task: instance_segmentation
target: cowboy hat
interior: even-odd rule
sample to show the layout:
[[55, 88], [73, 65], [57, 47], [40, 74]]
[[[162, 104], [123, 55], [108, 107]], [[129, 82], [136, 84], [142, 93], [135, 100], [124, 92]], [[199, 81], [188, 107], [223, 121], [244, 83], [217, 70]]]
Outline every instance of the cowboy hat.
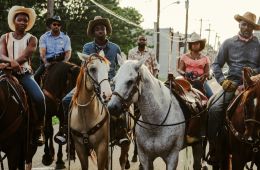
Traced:
[[104, 25], [106, 28], [107, 34], [110, 35], [112, 31], [112, 29], [109, 19], [105, 18], [103, 18], [100, 16], [95, 16], [94, 20], [90, 20], [88, 24], [87, 31], [87, 35], [90, 37], [94, 37], [93, 30], [94, 27], [99, 24]]
[[13, 31], [15, 31], [14, 18], [17, 15], [15, 14], [23, 13], [27, 14], [29, 17], [28, 25], [25, 30], [25, 31], [29, 31], [33, 26], [35, 22], [36, 18], [36, 14], [34, 10], [35, 9], [30, 8], [26, 8], [23, 6], [14, 6], [9, 10], [8, 17], [8, 22], [9, 28]]
[[254, 30], [260, 30], [260, 25], [256, 24], [256, 15], [250, 12], [245, 12], [243, 16], [241, 16], [238, 14], [234, 16], [235, 20], [239, 22], [243, 20], [244, 21], [253, 25], [254, 26]]
[[187, 42], [190, 44], [192, 43], [199, 42], [200, 42], [200, 51], [204, 49], [205, 48], [206, 40], [207, 39], [201, 39], [201, 37], [197, 34], [195, 32], [193, 33], [192, 33], [190, 38], [189, 38]]
[[49, 28], [50, 26], [50, 24], [54, 23], [52, 22], [57, 22], [61, 24], [62, 24], [62, 22], [60, 16], [52, 16], [52, 17], [47, 19], [46, 22], [46, 24]]

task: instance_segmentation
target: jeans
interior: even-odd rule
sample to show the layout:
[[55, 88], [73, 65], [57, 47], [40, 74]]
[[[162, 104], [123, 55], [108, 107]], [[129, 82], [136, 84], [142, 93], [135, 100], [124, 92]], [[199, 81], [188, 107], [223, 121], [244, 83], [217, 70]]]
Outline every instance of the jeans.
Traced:
[[65, 118], [66, 117], [68, 116], [68, 112], [71, 101], [74, 94], [76, 90], [76, 87], [74, 88], [62, 99], [62, 104]]
[[206, 80], [203, 86], [204, 86], [205, 94], [206, 92], [206, 97], [209, 98], [213, 95], [213, 93], [207, 81]]
[[25, 73], [24, 75], [20, 75], [16, 77], [20, 80], [19, 81], [29, 96], [31, 100], [35, 103], [37, 111], [38, 116], [40, 121], [43, 121], [46, 111], [45, 99], [44, 95], [36, 81], [34, 80], [33, 75], [29, 73]]
[[235, 96], [235, 92], [224, 92], [224, 90], [221, 90], [216, 96], [212, 102], [212, 106], [210, 103], [209, 105], [208, 118], [208, 136], [209, 140], [213, 141], [216, 139], [217, 135], [217, 134], [223, 127], [224, 120], [225, 116], [225, 112], [228, 105], [234, 97]]

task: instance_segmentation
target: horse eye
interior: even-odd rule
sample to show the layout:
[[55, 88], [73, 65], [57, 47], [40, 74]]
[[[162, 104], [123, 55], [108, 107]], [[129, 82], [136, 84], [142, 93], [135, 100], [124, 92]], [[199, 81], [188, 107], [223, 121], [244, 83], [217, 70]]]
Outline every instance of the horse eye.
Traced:
[[127, 86], [131, 86], [133, 84], [133, 80], [129, 80], [127, 83]]
[[96, 69], [97, 68], [93, 67], [92, 68], [91, 67], [89, 71], [93, 73], [97, 72], [96, 71]]

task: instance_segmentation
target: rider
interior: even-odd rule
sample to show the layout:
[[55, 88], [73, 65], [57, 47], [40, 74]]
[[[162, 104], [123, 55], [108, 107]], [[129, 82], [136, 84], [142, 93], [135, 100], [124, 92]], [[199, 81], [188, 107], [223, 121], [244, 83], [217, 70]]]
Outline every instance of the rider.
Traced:
[[34, 75], [35, 80], [39, 83], [40, 82], [40, 78], [44, 71], [45, 71], [45, 67], [47, 67], [51, 62], [58, 61], [67, 61], [70, 59], [71, 55], [71, 42], [69, 36], [65, 34], [61, 31], [62, 22], [60, 16], [54, 16], [52, 17], [47, 19], [46, 24], [51, 30], [46, 32], [40, 37], [39, 44], [39, 48], [41, 60], [41, 64], [42, 63], [36, 71]]
[[[201, 39], [199, 35], [195, 33], [194, 32], [191, 36], [190, 40], [188, 41], [188, 45], [190, 52], [185, 54], [180, 57], [179, 66], [177, 70], [179, 74], [183, 75], [184, 77], [189, 79], [190, 78], [192, 79], [193, 76], [197, 76], [200, 77], [200, 81], [201, 81], [207, 97], [210, 98], [213, 94], [213, 93], [206, 80], [209, 76], [209, 73], [210, 61], [208, 57], [201, 54], [201, 52], [204, 48], [205, 47], [206, 39]], [[192, 74], [196, 74], [197, 75], [192, 75]]]
[[[83, 48], [83, 53], [90, 55], [90, 54], [95, 53], [99, 53], [102, 49], [104, 52], [105, 56], [110, 62], [110, 69], [108, 75], [109, 80], [110, 82], [115, 75], [116, 73], [116, 67], [118, 66], [117, 55], [117, 54], [121, 54], [121, 52], [120, 48], [117, 44], [113, 43], [107, 39], [107, 35], [111, 35], [112, 29], [109, 19], [105, 18], [103, 18], [100, 16], [96, 16], [95, 18], [88, 23], [87, 34], [89, 37], [94, 38], [93, 42], [86, 43]], [[68, 117], [69, 106], [72, 98], [75, 92], [75, 88], [65, 96], [62, 101], [65, 117], [65, 118], [69, 118]], [[57, 143], [64, 144], [66, 143], [66, 139], [67, 125], [68, 121], [65, 121], [64, 127], [65, 128], [56, 135], [55, 136], [55, 140]], [[120, 140], [120, 144], [127, 143], [131, 142], [130, 141], [126, 131]], [[126, 122], [124, 122], [124, 126], [126, 127]]]
[[29, 96], [35, 104], [37, 109], [38, 117], [38, 121], [36, 129], [34, 136], [34, 141], [37, 145], [41, 146], [44, 142], [44, 136], [43, 132], [45, 109], [45, 99], [43, 94], [40, 88], [34, 79], [32, 73], [33, 71], [30, 64], [31, 59], [33, 54], [36, 50], [37, 46], [37, 38], [31, 34], [27, 32], [32, 28], [35, 22], [36, 16], [34, 9], [30, 8], [26, 8], [22, 6], [13, 6], [10, 10], [8, 14], [8, 20], [9, 28], [15, 32], [10, 32], [2, 35], [0, 42], [1, 49], [0, 54], [0, 61], [8, 64], [5, 64], [13, 69], [13, 73], [17, 78]]
[[[221, 130], [223, 130], [224, 124], [225, 111], [230, 101], [234, 98], [236, 89], [242, 85], [242, 67], [250, 67], [256, 74], [260, 74], [260, 47], [259, 40], [253, 34], [253, 30], [260, 30], [260, 25], [256, 24], [256, 15], [250, 12], [247, 12], [243, 15], [234, 15], [235, 20], [239, 22], [239, 28], [240, 30], [237, 35], [224, 41], [219, 50], [218, 54], [215, 59], [212, 65], [213, 71], [217, 82], [221, 85], [223, 89], [215, 96], [215, 100], [213, 101], [213, 105], [209, 106], [208, 119], [208, 137], [210, 145], [210, 149], [209, 152], [210, 156], [209, 163], [214, 164], [214, 165], [218, 163], [223, 149], [219, 143], [217, 146], [217, 139], [221, 137]], [[229, 66], [228, 76], [225, 78], [221, 69], [225, 63]]]
[[159, 65], [156, 59], [156, 58], [155, 54], [153, 50], [147, 47], [147, 39], [144, 35], [140, 35], [138, 38], [137, 43], [138, 46], [130, 50], [129, 51], [128, 55], [128, 59], [133, 60], [139, 60], [143, 58], [144, 57], [148, 56], [150, 57], [146, 60], [145, 64], [153, 75], [156, 77], [158, 77], [159, 69]]

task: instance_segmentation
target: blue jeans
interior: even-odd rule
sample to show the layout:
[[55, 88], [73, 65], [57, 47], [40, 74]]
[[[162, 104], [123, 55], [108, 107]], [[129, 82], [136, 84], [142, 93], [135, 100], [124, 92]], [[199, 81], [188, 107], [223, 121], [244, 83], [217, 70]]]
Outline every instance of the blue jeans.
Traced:
[[213, 95], [213, 93], [207, 81], [205, 81], [203, 87], [204, 85], [205, 94], [206, 92], [206, 97], [209, 98]]
[[74, 88], [62, 99], [62, 104], [65, 118], [66, 117], [68, 116], [68, 112], [71, 101], [74, 94], [76, 90], [76, 87]]
[[32, 101], [35, 103], [39, 120], [42, 121], [44, 120], [44, 118], [46, 111], [45, 99], [44, 95], [36, 81], [34, 80], [33, 75], [29, 73], [25, 73], [24, 75], [18, 75], [17, 77], [19, 80], [24, 89], [27, 93]]
[[209, 104], [208, 118], [208, 136], [209, 140], [213, 141], [216, 139], [217, 135], [217, 134], [223, 127], [224, 120], [225, 116], [225, 111], [228, 105], [234, 97], [235, 96], [235, 92], [224, 92], [224, 90], [221, 90], [215, 97], [213, 101], [212, 100], [212, 104], [213, 105]]

